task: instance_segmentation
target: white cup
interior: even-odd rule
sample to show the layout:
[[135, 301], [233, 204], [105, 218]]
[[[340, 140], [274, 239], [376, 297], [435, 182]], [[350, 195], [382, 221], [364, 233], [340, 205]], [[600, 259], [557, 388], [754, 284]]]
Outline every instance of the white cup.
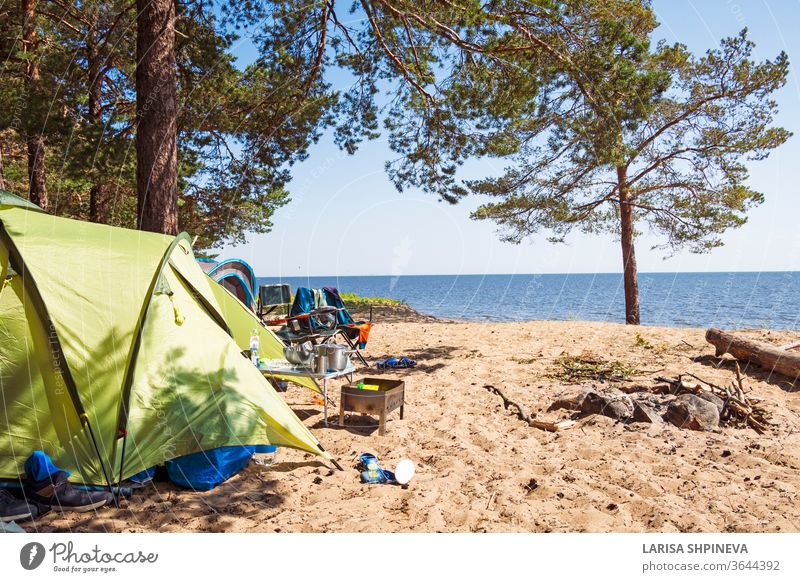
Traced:
[[402, 459], [397, 465], [395, 469], [395, 478], [398, 483], [402, 485], [405, 485], [409, 483], [415, 474], [415, 464], [409, 459]]

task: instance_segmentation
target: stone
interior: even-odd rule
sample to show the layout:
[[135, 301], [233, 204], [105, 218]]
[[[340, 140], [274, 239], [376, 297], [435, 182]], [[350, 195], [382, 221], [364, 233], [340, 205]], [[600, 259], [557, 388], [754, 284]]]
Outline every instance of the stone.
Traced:
[[717, 406], [709, 401], [693, 394], [682, 394], [670, 403], [664, 416], [665, 420], [680, 428], [694, 430], [704, 431], [716, 429], [719, 425], [720, 415]]
[[619, 420], [630, 418], [634, 412], [633, 404], [629, 396], [614, 388], [609, 388], [599, 392], [590, 391], [583, 400], [581, 407], [581, 412], [585, 414], [598, 414]]
[[700, 393], [699, 392], [698, 397], [710, 402], [716, 406], [720, 415], [722, 414], [724, 407], [725, 403], [720, 397], [713, 393], [708, 391], [704, 391]]
[[552, 411], [562, 409], [580, 411], [584, 400], [589, 393], [593, 391], [593, 388], [589, 387], [581, 387], [576, 389], [566, 391], [561, 393], [548, 409], [548, 411]]
[[664, 423], [663, 419], [655, 407], [648, 403], [637, 400], [633, 400], [633, 422], [639, 422], [657, 424]]

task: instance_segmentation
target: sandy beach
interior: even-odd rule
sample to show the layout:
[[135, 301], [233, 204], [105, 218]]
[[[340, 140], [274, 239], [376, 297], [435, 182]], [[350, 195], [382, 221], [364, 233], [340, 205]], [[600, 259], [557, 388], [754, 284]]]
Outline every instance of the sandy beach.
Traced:
[[[713, 383], [730, 384], [734, 376], [733, 364], [715, 359], [702, 329], [639, 327], [577, 321], [505, 323], [450, 322], [421, 318], [383, 318], [373, 331], [366, 353], [371, 362], [386, 356], [408, 356], [419, 362], [415, 369], [382, 373], [406, 381], [405, 420], [391, 413], [386, 436], [379, 436], [376, 421], [357, 416], [336, 427], [340, 381], [333, 382], [332, 426], [323, 426], [321, 406], [315, 405], [309, 392], [294, 386], [283, 396], [344, 468], [341, 472], [306, 454], [282, 448], [273, 467], [251, 466], [211, 492], [194, 493], [163, 482], [140, 489], [121, 509], [105, 508], [94, 514], [49, 515], [26, 528], [40, 531], [419, 532], [800, 532], [800, 510], [797, 500], [800, 478], [800, 393], [780, 376], [771, 377], [756, 368], [745, 369], [744, 380], [751, 396], [760, 397], [774, 424], [766, 434], [730, 426], [707, 432], [682, 430], [669, 424], [622, 423], [600, 415], [582, 417], [574, 428], [554, 433], [532, 428], [518, 419], [486, 385], [494, 385], [544, 421], [571, 418], [567, 410], [547, 411], [554, 399], [578, 385], [559, 377], [559, 357], [587, 355], [624, 363], [636, 371], [617, 387], [652, 386], [658, 376], [674, 377], [687, 371]], [[393, 469], [398, 461], [408, 457], [416, 463], [416, 476], [408, 487], [361, 484], [352, 459], [360, 452], [376, 453], [385, 469]], [[744, 336], [781, 345], [799, 339], [797, 334], [746, 330]]]

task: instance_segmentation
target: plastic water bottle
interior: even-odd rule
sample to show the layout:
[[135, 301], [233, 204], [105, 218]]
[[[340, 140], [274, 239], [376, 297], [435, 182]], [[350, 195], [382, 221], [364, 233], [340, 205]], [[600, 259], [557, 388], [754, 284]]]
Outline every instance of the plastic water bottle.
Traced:
[[259, 355], [260, 341], [257, 329], [253, 328], [250, 340], [250, 354], [251, 360], [256, 367], [260, 366], [259, 365]]

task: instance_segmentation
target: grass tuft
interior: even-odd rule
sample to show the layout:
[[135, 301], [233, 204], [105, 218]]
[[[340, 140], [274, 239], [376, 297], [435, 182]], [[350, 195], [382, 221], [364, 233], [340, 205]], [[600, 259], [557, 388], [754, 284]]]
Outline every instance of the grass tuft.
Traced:
[[623, 381], [639, 373], [636, 368], [620, 361], [608, 361], [590, 354], [583, 354], [578, 357], [566, 355], [554, 361], [559, 368], [550, 377], [566, 382], [573, 382], [585, 380], [610, 381]]
[[367, 308], [371, 306], [379, 307], [398, 307], [407, 305], [404, 301], [385, 297], [363, 297], [353, 293], [346, 293], [340, 292], [340, 295], [348, 310], [355, 310]]

